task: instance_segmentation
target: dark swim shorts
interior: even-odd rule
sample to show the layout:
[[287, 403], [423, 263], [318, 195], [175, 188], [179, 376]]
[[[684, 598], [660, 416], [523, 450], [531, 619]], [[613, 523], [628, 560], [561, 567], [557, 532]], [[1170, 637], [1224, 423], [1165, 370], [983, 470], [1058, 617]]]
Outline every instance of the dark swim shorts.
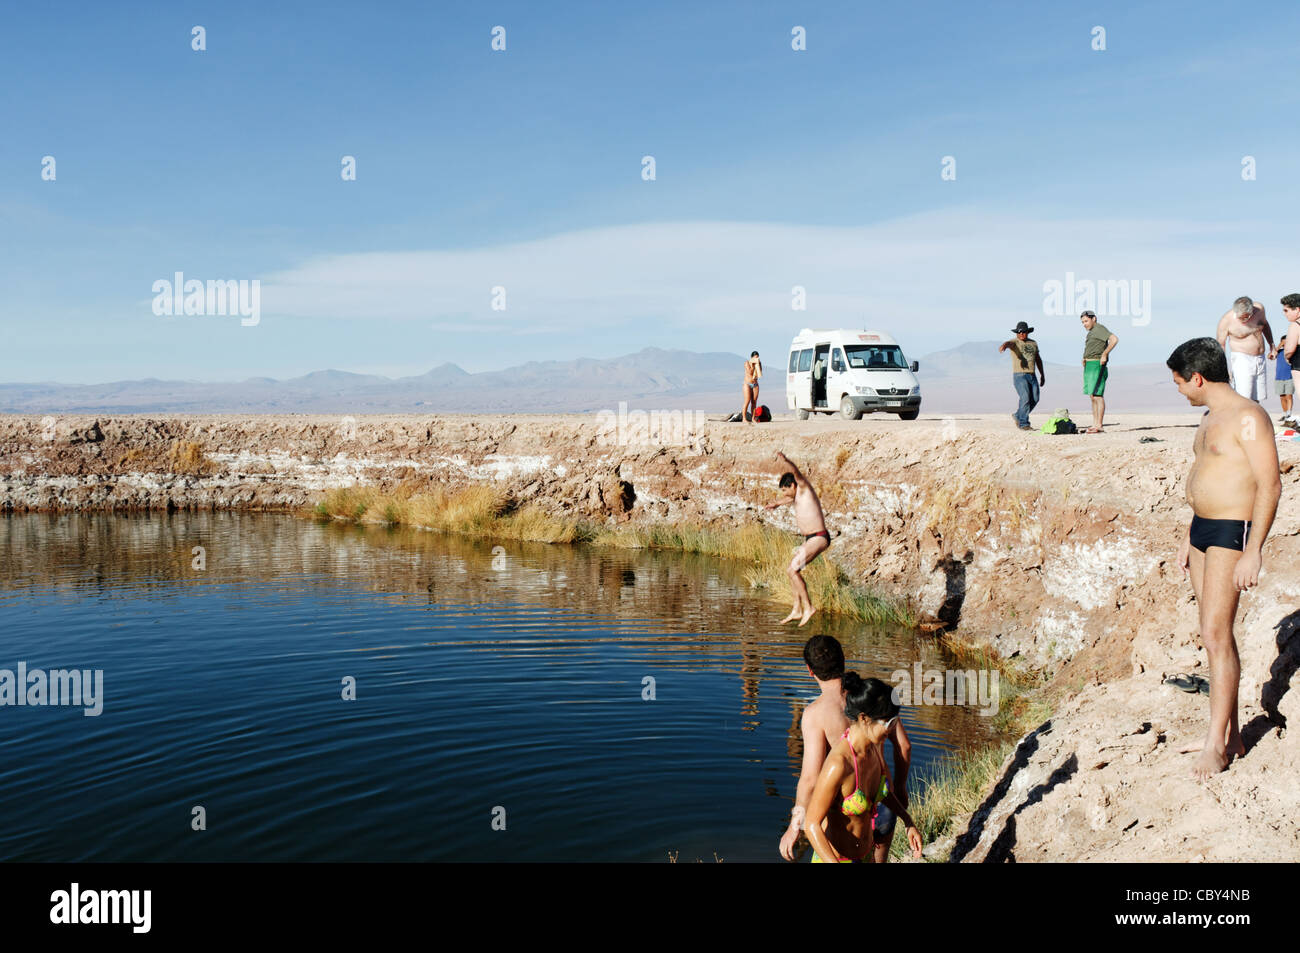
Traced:
[[876, 805], [873, 827], [875, 837], [883, 840], [892, 837], [897, 818], [893, 811], [882, 801]]
[[1215, 546], [1241, 552], [1249, 535], [1250, 521], [1205, 519], [1194, 515], [1190, 528], [1190, 543], [1192, 547], [1203, 553], [1211, 546]]

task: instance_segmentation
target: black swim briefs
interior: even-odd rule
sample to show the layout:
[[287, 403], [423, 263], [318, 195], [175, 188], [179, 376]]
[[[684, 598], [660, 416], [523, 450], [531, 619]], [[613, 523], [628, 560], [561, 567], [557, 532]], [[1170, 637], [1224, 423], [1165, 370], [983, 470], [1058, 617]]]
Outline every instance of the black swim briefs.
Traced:
[[1203, 553], [1211, 546], [1215, 546], [1242, 552], [1249, 533], [1250, 521], [1206, 519], [1194, 515], [1190, 528], [1190, 543], [1192, 547]]

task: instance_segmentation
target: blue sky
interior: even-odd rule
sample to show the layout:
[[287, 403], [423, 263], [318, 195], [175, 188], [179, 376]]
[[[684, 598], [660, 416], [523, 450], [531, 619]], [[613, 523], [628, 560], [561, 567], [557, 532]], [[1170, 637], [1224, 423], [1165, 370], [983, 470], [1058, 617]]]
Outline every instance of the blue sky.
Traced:
[[[652, 346], [780, 355], [800, 326], [871, 326], [893, 331], [913, 357], [965, 341], [999, 338], [1020, 318], [1031, 322], [1049, 360], [1074, 362], [1083, 336], [1075, 315], [1044, 315], [1043, 282], [1066, 278], [1151, 280], [1151, 323], [1103, 319], [1122, 338], [1115, 362], [1160, 361], [1181, 339], [1207, 333], [1236, 295], [1255, 295], [1280, 329], [1279, 296], [1300, 289], [1292, 221], [1300, 194], [1295, 67], [1300, 8], [1290, 4], [1112, 3], [864, 5], [860, 3], [575, 3], [263, 4], [68, 4], [7, 10], [0, 25], [0, 80], [7, 91], [0, 144], [1, 380], [99, 381], [143, 377], [211, 379], [293, 375], [327, 367], [391, 374], [418, 373], [446, 360], [477, 371], [538, 359], [612, 356]], [[262, 281], [261, 322], [248, 328], [233, 316], [156, 317], [151, 308], [153, 282], [181, 270], [188, 278]], [[340, 179], [341, 156], [356, 156], [357, 181]], [[808, 310], [791, 311], [792, 286], [807, 288]], [[490, 29], [505, 26], [507, 50], [492, 52]], [[807, 51], [791, 50], [793, 26], [807, 28]], [[657, 180], [641, 180], [641, 157], [655, 156]], [[193, 25], [206, 27], [207, 50], [191, 50]], [[506, 287], [506, 311], [491, 310], [492, 287]], [[56, 158], [57, 179], [41, 180], [43, 156]], [[956, 180], [939, 177], [945, 155], [956, 158]], [[1241, 161], [1253, 155], [1258, 178], [1243, 182]], [[1106, 28], [1106, 51], [1091, 49], [1095, 25]]]

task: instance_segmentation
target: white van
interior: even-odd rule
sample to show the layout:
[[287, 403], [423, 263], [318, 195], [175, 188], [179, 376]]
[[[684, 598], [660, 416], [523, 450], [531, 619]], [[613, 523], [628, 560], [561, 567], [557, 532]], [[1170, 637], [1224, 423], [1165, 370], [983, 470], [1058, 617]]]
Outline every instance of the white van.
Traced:
[[904, 421], [918, 418], [921, 403], [920, 384], [914, 373], [919, 369], [918, 361], [907, 362], [898, 344], [887, 333], [864, 330], [817, 330], [805, 328], [793, 339], [788, 360], [787, 407], [801, 419], [807, 419], [812, 412], [839, 413], [846, 419], [860, 419], [863, 413], [881, 411], [898, 414]]

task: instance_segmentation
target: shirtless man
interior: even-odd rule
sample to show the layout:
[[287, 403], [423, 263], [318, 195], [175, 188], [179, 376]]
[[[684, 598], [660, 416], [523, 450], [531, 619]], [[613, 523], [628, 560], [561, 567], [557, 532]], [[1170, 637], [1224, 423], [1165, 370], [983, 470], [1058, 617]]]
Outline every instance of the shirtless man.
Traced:
[[[753, 415], [757, 413], [758, 407], [759, 380], [762, 374], [762, 367], [758, 352], [754, 350], [744, 364], [744, 405], [742, 409], [742, 420], [749, 423], [753, 423]], [[751, 413], [751, 403], [753, 408]]]
[[1179, 549], [1178, 562], [1185, 575], [1189, 572], [1198, 608], [1201, 635], [1207, 651], [1210, 675], [1210, 727], [1205, 741], [1180, 750], [1202, 752], [1191, 774], [1201, 782], [1226, 769], [1231, 757], [1245, 754], [1238, 722], [1239, 657], [1232, 629], [1241, 593], [1259, 582], [1263, 544], [1273, 521], [1282, 489], [1272, 424], [1261, 406], [1230, 388], [1227, 363], [1220, 343], [1211, 338], [1198, 338], [1182, 343], [1166, 361], [1179, 391], [1194, 407], [1207, 407], [1194, 441], [1195, 456], [1185, 492], [1195, 514]]
[[767, 505], [766, 509], [773, 510], [782, 505], [794, 503], [797, 529], [805, 536], [804, 543], [797, 548], [787, 570], [794, 598], [794, 606], [790, 614], [780, 621], [785, 623], [798, 618], [800, 627], [806, 624], [816, 610], [812, 606], [801, 571], [830, 546], [830, 536], [826, 529], [820, 501], [811, 485], [794, 464], [779, 451], [775, 456], [782, 469], [778, 484], [784, 495], [778, 502]]
[[1274, 349], [1272, 333], [1265, 316], [1264, 307], [1249, 297], [1244, 296], [1237, 299], [1230, 310], [1221, 317], [1218, 325], [1217, 336], [1220, 346], [1228, 348], [1228, 363], [1233, 389], [1241, 396], [1261, 403], [1266, 397], [1267, 371], [1264, 355]]
[[[806, 809], [827, 754], [850, 724], [844, 712], [845, 704], [842, 682], [845, 666], [842, 648], [836, 638], [821, 635], [810, 638], [804, 647], [803, 654], [808, 671], [820, 688], [820, 695], [804, 709], [800, 723], [803, 745], [802, 766], [790, 823], [780, 842], [779, 852], [787, 860], [794, 860], [793, 850], [804, 824]], [[899, 718], [893, 725], [889, 738], [894, 744], [894, 789], [905, 808], [909, 805], [906, 784], [910, 763], [910, 742]], [[877, 863], [887, 862], [895, 826], [894, 814], [883, 803], [878, 806], [874, 830], [874, 858]]]

